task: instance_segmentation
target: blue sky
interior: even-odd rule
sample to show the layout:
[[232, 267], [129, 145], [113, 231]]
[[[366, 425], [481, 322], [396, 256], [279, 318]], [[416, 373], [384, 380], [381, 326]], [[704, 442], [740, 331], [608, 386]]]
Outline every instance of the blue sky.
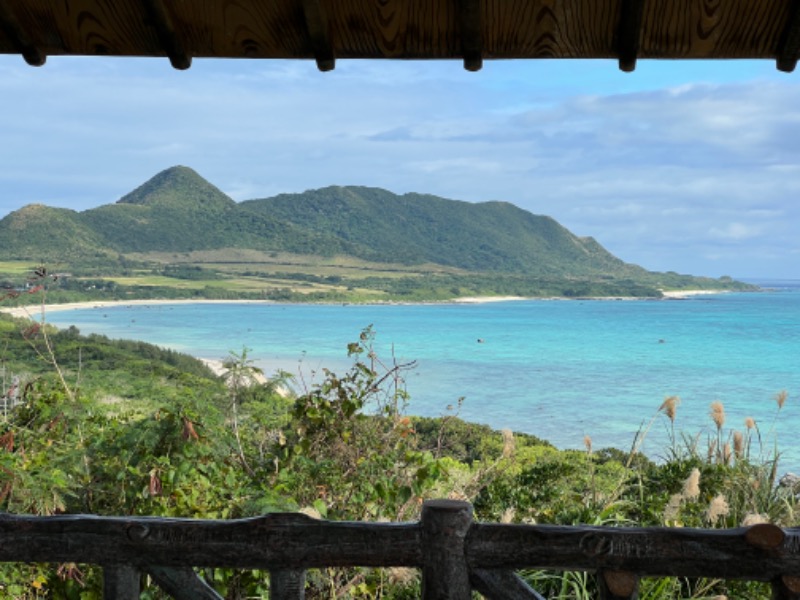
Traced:
[[0, 67], [0, 217], [27, 204], [39, 203], [81, 210], [113, 202], [161, 170], [177, 164], [188, 165], [238, 201], [333, 185], [374, 185], [397, 193], [418, 192], [471, 201], [506, 200], [534, 213], [550, 215], [578, 235], [591, 236], [621, 258], [648, 268], [703, 275], [800, 279], [800, 88], [798, 74], [779, 73], [770, 61], [640, 61], [634, 74], [620, 73], [614, 61], [485, 61], [481, 72], [467, 73], [458, 62], [338, 61], [336, 71], [319, 74], [313, 61], [196, 60], [187, 72], [174, 71], [166, 59], [51, 57], [43, 68], [30, 68], [18, 56], [1, 56]]

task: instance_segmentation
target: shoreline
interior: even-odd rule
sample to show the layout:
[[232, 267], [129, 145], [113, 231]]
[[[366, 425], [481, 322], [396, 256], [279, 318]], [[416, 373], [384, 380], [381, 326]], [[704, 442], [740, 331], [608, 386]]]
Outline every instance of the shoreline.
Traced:
[[98, 309], [122, 306], [155, 306], [175, 304], [278, 304], [274, 301], [262, 300], [226, 300], [204, 299], [140, 299], [136, 300], [116, 300], [90, 301], [40, 305], [30, 305], [18, 307], [0, 307], [0, 312], [9, 314], [13, 317], [19, 318], [30, 317], [40, 314], [44, 309], [44, 313], [62, 312], [74, 310], [82, 310], [91, 308]]
[[[0, 313], [5, 313], [17, 318], [31, 318], [42, 313], [63, 312], [73, 310], [98, 309], [122, 306], [155, 306], [179, 304], [239, 304], [272, 305], [282, 303], [270, 300], [200, 299], [145, 299], [123, 300], [104, 300], [38, 305], [33, 304], [19, 307], [0, 307]], [[728, 290], [678, 290], [676, 291], [662, 291], [663, 298], [643, 297], [582, 297], [578, 298], [550, 297], [496, 296], [476, 296], [462, 297], [435, 303], [450, 304], [480, 304], [504, 302], [515, 302], [533, 300], [549, 301], [556, 300], [632, 300], [680, 300], [696, 296], [730, 293]], [[435, 302], [401, 303], [404, 304], [430, 304]], [[382, 302], [374, 304], [400, 304], [392, 302]], [[303, 304], [301, 303], [285, 303], [289, 304]]]

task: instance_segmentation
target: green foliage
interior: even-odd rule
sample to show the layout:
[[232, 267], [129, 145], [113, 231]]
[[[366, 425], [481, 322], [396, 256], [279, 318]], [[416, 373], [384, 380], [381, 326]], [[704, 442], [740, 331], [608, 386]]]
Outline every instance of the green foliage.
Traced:
[[[22, 375], [20, 400], [0, 426], [0, 511], [31, 514], [82, 513], [228, 519], [296, 509], [325, 518], [351, 520], [414, 520], [423, 499], [447, 496], [472, 500], [478, 520], [526, 523], [708, 527], [733, 527], [759, 519], [789, 527], [798, 526], [795, 486], [776, 484], [776, 457], [760, 447], [770, 447], [775, 431], [751, 429], [740, 438], [726, 429], [718, 415], [706, 448], [699, 448], [699, 436], [675, 437], [675, 411], [661, 408], [653, 419], [670, 419], [674, 441], [657, 463], [638, 454], [639, 438], [630, 453], [612, 449], [577, 451], [561, 451], [534, 436], [499, 432], [449, 416], [438, 419], [409, 417], [403, 378], [413, 364], [383, 363], [373, 350], [374, 332], [368, 327], [347, 349], [353, 363], [343, 375], [324, 369], [322, 380], [294, 396], [281, 373], [262, 384], [247, 349], [229, 354], [227, 384], [191, 358], [145, 344], [112, 341], [100, 336], [82, 336], [75, 328], [47, 333], [69, 387], [34, 349], [40, 338], [20, 335], [31, 323], [1, 316], [3, 372]], [[0, 597], [100, 598], [100, 570], [87, 566], [3, 565], [0, 569]], [[391, 569], [326, 569], [309, 573], [307, 597], [406, 598], [419, 596], [419, 578]], [[642, 581], [641, 599], [736, 597], [766, 600], [770, 593], [762, 583], [667, 578]], [[596, 581], [588, 574], [527, 571], [522, 574], [546, 597], [582, 600], [596, 597]], [[265, 573], [209, 568], [202, 575], [225, 597], [269, 597]], [[162, 593], [148, 588], [142, 597], [161, 600]], [[787, 397], [780, 393], [774, 422]], [[724, 441], [740, 439], [726, 452]]]
[[298, 499], [303, 504], [319, 507], [328, 518], [371, 520], [382, 518], [397, 520], [411, 516], [415, 512], [420, 500], [444, 474], [440, 464], [431, 453], [419, 450], [411, 419], [403, 414], [406, 398], [401, 376], [408, 365], [383, 365], [372, 350], [373, 332], [366, 328], [358, 341], [348, 345], [348, 355], [355, 360], [351, 368], [343, 377], [324, 369], [325, 379], [296, 400], [293, 427], [296, 432], [284, 477], [287, 485], [305, 491]]

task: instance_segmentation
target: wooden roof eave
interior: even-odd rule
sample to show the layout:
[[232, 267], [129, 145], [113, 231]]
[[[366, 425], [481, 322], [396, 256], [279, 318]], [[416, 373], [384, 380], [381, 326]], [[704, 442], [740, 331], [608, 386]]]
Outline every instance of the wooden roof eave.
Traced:
[[321, 72], [334, 69], [337, 58], [412, 59], [462, 59], [465, 70], [479, 71], [485, 59], [618, 58], [621, 71], [633, 71], [639, 58], [684, 59], [725, 59], [746, 58], [775, 60], [778, 70], [792, 72], [800, 56], [800, 0], [676, 0], [666, 3], [649, 0], [380, 0], [223, 0], [116, 0], [112, 4], [103, 0], [25, 0], [0, 0], [0, 54], [20, 54], [29, 65], [42, 66], [49, 55], [166, 56], [177, 70], [191, 67], [192, 57], [314, 59]]

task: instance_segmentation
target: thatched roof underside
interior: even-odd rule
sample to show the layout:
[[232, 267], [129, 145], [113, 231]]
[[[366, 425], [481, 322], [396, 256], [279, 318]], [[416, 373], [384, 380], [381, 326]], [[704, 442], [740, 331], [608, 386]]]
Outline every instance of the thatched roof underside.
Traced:
[[617, 58], [622, 71], [634, 70], [637, 59], [771, 59], [781, 71], [793, 71], [800, 53], [800, 1], [790, 0], [0, 0], [0, 53], [21, 55], [31, 65], [41, 66], [50, 55], [98, 55], [168, 57], [175, 69], [189, 68], [193, 57], [268, 59], [314, 59], [321, 70], [334, 69], [336, 59], [461, 59], [467, 70], [480, 70], [484, 59]]

